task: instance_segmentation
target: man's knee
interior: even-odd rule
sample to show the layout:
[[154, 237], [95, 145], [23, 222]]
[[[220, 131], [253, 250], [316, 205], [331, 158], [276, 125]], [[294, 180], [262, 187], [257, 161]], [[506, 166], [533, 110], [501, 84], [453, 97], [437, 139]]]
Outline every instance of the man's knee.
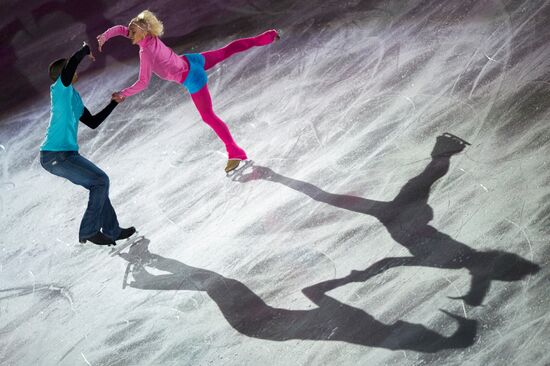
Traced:
[[96, 185], [105, 187], [108, 189], [110, 184], [110, 180], [108, 176], [104, 173], [100, 173], [102, 174], [98, 174], [96, 178]]

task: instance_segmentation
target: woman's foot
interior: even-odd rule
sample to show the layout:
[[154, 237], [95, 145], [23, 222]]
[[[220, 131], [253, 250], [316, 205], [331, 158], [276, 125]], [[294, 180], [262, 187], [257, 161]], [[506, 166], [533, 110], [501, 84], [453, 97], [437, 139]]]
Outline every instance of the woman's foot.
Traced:
[[259, 46], [263, 46], [271, 43], [275, 41], [280, 39], [280, 36], [277, 30], [273, 29], [271, 29], [257, 36], [257, 45]]
[[225, 168], [225, 172], [228, 173], [237, 168], [242, 160], [240, 159], [229, 159], [227, 163]]

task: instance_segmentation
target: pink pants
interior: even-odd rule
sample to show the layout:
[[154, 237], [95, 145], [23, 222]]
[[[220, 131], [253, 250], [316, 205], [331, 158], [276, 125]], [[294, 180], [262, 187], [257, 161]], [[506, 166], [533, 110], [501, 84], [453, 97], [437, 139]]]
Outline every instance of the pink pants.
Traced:
[[[208, 85], [206, 85], [196, 93], [191, 94], [192, 99], [203, 121], [211, 127], [222, 141], [225, 144], [229, 159], [238, 159], [243, 160], [247, 159], [246, 152], [236, 144], [226, 124], [215, 114], [213, 110], [211, 97], [208, 89]], [[200, 54], [205, 58], [204, 70], [208, 70], [220, 62], [228, 58], [237, 53], [245, 51], [255, 46], [261, 46], [269, 44], [275, 40], [277, 33], [275, 30], [269, 30], [255, 37], [240, 39], [233, 41], [224, 47], [220, 49], [205, 52]]]

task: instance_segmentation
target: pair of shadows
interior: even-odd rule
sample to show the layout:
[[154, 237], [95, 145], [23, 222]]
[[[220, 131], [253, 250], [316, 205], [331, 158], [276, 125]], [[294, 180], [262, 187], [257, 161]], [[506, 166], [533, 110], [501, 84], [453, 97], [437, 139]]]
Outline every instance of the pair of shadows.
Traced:
[[[449, 133], [438, 137], [432, 155], [432, 160], [421, 174], [408, 182], [393, 201], [387, 202], [375, 201], [353, 196], [328, 193], [311, 184], [282, 176], [265, 167], [253, 166], [251, 173], [245, 174], [242, 170], [231, 178], [242, 183], [260, 179], [276, 182], [307, 195], [317, 201], [356, 212], [372, 215], [382, 222], [396, 241], [408, 248], [413, 257], [385, 258], [363, 271], [355, 271], [343, 278], [326, 281], [303, 289], [303, 293], [319, 307], [311, 310], [291, 310], [271, 307], [241, 282], [223, 276], [213, 271], [192, 267], [178, 261], [150, 253], [148, 249], [149, 241], [144, 238], [132, 246], [129, 252], [119, 255], [129, 262], [125, 278], [131, 272], [134, 280], [127, 285], [136, 288], [150, 290], [178, 290], [205, 291], [216, 303], [231, 326], [242, 334], [262, 339], [282, 341], [291, 339], [344, 341], [349, 343], [398, 350], [409, 350], [431, 353], [445, 349], [464, 348], [473, 345], [477, 330], [477, 321], [464, 318], [445, 312], [457, 322], [457, 329], [451, 336], [447, 337], [418, 324], [401, 321], [386, 325], [364, 311], [340, 302], [325, 293], [329, 291], [352, 282], [364, 281], [392, 267], [415, 265], [442, 268], [467, 268], [473, 276], [470, 290], [462, 299], [471, 306], [481, 304], [493, 280], [514, 281], [539, 271], [539, 266], [513, 254], [499, 251], [480, 252], [458, 242], [428, 225], [433, 213], [427, 202], [431, 185], [448, 171], [451, 156], [463, 150], [467, 143]], [[146, 266], [170, 273], [163, 275], [153, 275], [146, 270]]]

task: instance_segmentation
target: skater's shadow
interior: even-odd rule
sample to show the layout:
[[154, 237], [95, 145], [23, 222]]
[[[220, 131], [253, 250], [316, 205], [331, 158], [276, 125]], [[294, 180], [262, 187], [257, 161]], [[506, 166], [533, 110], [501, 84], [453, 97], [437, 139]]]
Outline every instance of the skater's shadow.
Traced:
[[[364, 311], [350, 306], [327, 295], [316, 287], [311, 287], [303, 292], [319, 307], [311, 310], [290, 310], [269, 306], [254, 292], [238, 280], [225, 277], [213, 271], [190, 266], [176, 260], [163, 257], [149, 252], [149, 239], [143, 238], [130, 247], [129, 252], [118, 254], [128, 262], [123, 286], [146, 290], [169, 290], [204, 291], [217, 305], [228, 323], [237, 331], [248, 336], [266, 340], [283, 341], [292, 339], [337, 341], [396, 350], [411, 350], [430, 353], [446, 349], [465, 348], [473, 344], [476, 332], [477, 322], [444, 312], [457, 321], [457, 329], [451, 336], [446, 337], [419, 324], [399, 321], [389, 325], [382, 323]], [[167, 272], [169, 274], [153, 275], [145, 267]], [[131, 275], [132, 281], [126, 281]]]
[[395, 198], [390, 202], [377, 201], [355, 196], [328, 193], [309, 183], [283, 176], [266, 167], [253, 166], [251, 173], [237, 175], [232, 179], [242, 183], [260, 179], [279, 183], [304, 194], [317, 201], [351, 211], [375, 217], [384, 225], [393, 239], [408, 249], [412, 256], [384, 258], [361, 271], [352, 271], [348, 276], [320, 283], [315, 286], [316, 291], [326, 292], [351, 282], [362, 282], [391, 268], [403, 266], [419, 266], [449, 269], [467, 269], [472, 277], [469, 292], [461, 297], [468, 305], [477, 306], [482, 304], [492, 281], [518, 281], [541, 270], [538, 265], [515, 254], [497, 250], [477, 251], [439, 231], [428, 224], [433, 217], [432, 208], [427, 204], [431, 185], [448, 172], [451, 156], [463, 150], [468, 143], [448, 133], [438, 137], [431, 155], [432, 159], [423, 172], [408, 181]]

